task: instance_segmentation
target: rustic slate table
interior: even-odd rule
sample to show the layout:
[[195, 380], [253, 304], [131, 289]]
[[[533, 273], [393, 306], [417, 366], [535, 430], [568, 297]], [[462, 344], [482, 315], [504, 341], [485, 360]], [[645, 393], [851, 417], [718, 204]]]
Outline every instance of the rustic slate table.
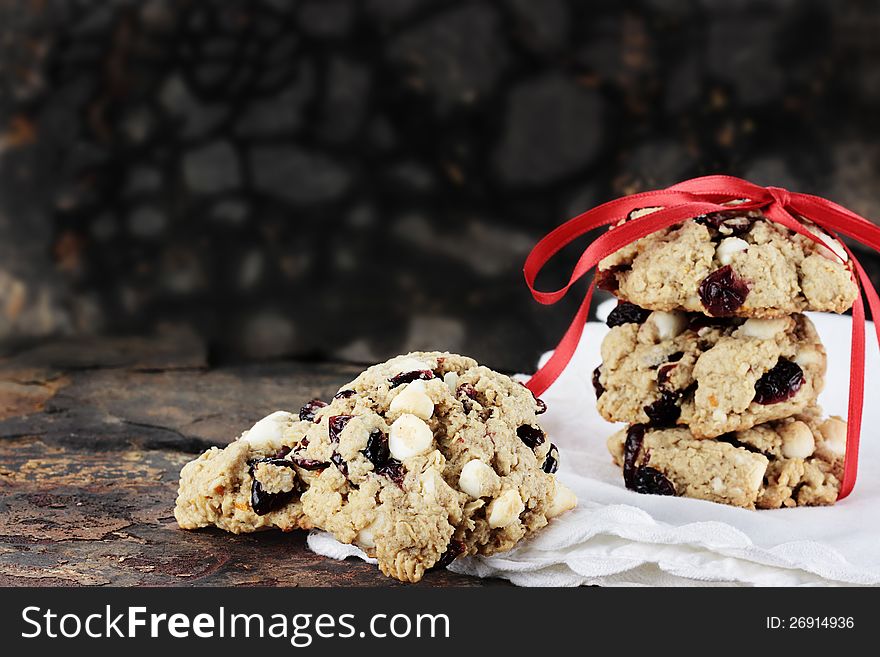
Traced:
[[[259, 417], [279, 408], [294, 409], [313, 397], [329, 398], [336, 389], [363, 369], [356, 365], [289, 362], [210, 367], [202, 343], [187, 334], [153, 338], [126, 338], [55, 342], [6, 351], [0, 363], [0, 585], [244, 586], [348, 586], [397, 585], [371, 565], [355, 560], [340, 562], [314, 555], [305, 547], [305, 533], [268, 532], [238, 537], [215, 530], [189, 532], [178, 529], [172, 514], [180, 467], [207, 446], [225, 444]], [[480, 585], [482, 581], [444, 571], [429, 574], [420, 585]]]

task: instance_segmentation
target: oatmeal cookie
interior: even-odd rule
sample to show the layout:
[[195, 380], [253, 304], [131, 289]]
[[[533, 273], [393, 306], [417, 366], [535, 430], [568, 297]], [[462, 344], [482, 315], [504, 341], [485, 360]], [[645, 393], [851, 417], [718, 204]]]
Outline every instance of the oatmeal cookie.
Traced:
[[308, 472], [289, 458], [289, 454], [297, 445], [297, 436], [303, 435], [309, 422], [302, 422], [290, 413], [280, 411], [263, 418], [225, 449], [211, 448], [182, 469], [174, 514], [181, 528], [194, 529], [213, 525], [234, 533], [245, 533], [273, 527], [286, 531], [312, 527], [303, 514], [299, 497], [305, 486], [304, 477]]
[[536, 417], [546, 409], [524, 386], [465, 357], [437, 352], [408, 354], [370, 368], [340, 390], [327, 407], [319, 410], [306, 436], [308, 443], [301, 455], [334, 464], [314, 479], [302, 497], [303, 511], [318, 526], [332, 533], [340, 541], [356, 544], [378, 560], [383, 573], [405, 581], [418, 581], [429, 568], [444, 566], [460, 555], [503, 551], [576, 504], [575, 496], [552, 476], [558, 465], [558, 450], [549, 442]]
[[748, 508], [770, 509], [774, 508], [834, 504], [839, 493], [846, 443], [846, 422], [835, 416], [822, 421], [820, 409], [813, 407], [801, 415], [768, 423], [713, 439], [696, 440], [685, 428], [652, 429], [638, 423], [609, 437], [608, 447], [616, 464], [622, 467], [626, 487], [641, 493], [684, 496]]
[[[555, 479], [560, 454], [541, 428], [536, 417], [547, 408], [518, 382], [459, 355], [436, 353], [412, 353], [372, 367], [341, 389], [329, 403], [314, 399], [301, 409], [298, 420], [286, 414], [273, 414], [279, 432], [258, 448], [249, 444], [253, 430], [224, 450], [211, 450], [183, 469], [176, 516], [183, 528], [212, 524], [234, 531], [248, 531], [266, 526], [312, 526], [331, 532], [339, 541], [355, 544], [377, 559], [383, 573], [404, 581], [418, 582], [428, 569], [444, 567], [461, 555], [504, 551], [577, 503], [574, 494]], [[276, 497], [265, 514], [258, 513], [249, 489], [255, 486]]]
[[733, 431], [740, 431], [762, 423], [791, 416], [811, 406], [823, 388], [826, 363], [825, 351], [811, 321], [801, 314], [775, 319], [709, 318], [702, 315], [678, 312], [648, 311], [624, 302], [612, 311], [607, 321], [611, 327], [601, 346], [602, 361], [593, 376], [599, 413], [612, 422], [643, 423], [658, 426], [687, 425], [695, 437], [709, 438]]
[[[698, 312], [718, 317], [727, 316], [774, 318], [805, 311], [829, 311], [841, 313], [850, 308], [858, 293], [843, 246], [805, 219], [804, 225], [824, 240], [832, 250], [767, 219], [757, 212], [745, 212], [732, 209], [695, 218], [647, 236], [610, 255], [599, 263], [598, 284], [619, 298], [649, 309], [665, 311], [680, 310]], [[643, 215], [659, 208], [645, 208], [634, 213]]]

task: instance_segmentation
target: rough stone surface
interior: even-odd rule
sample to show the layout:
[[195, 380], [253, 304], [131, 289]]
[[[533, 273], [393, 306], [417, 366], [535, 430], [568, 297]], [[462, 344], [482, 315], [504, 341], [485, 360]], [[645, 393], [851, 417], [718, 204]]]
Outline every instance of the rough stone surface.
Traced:
[[494, 84], [503, 71], [506, 55], [499, 30], [498, 17], [488, 4], [466, 6], [443, 13], [404, 32], [389, 45], [388, 56], [392, 62], [408, 70], [411, 76], [408, 81], [409, 85], [418, 91], [427, 92], [433, 95], [441, 112], [456, 104], [471, 104], [480, 100], [492, 90]]
[[573, 80], [559, 76], [526, 81], [512, 91], [504, 135], [494, 155], [495, 164], [503, 181], [512, 184], [539, 184], [572, 174], [590, 162], [596, 156], [600, 143], [601, 101], [595, 92], [581, 87]]
[[228, 143], [216, 142], [185, 154], [183, 165], [185, 179], [192, 191], [196, 193], [212, 193], [225, 191], [236, 187], [240, 182], [239, 167], [236, 155], [233, 149]]
[[251, 164], [256, 188], [268, 194], [273, 194], [295, 203], [313, 203], [331, 200], [340, 194], [348, 184], [349, 177], [344, 168], [328, 156], [295, 148], [270, 146], [255, 149], [251, 155]]
[[[432, 348], [460, 350], [501, 371], [526, 371], [559, 338], [579, 303], [575, 293], [552, 309], [534, 303], [522, 282], [522, 261], [534, 241], [567, 218], [610, 198], [705, 173], [725, 172], [830, 197], [877, 221], [880, 216], [880, 68], [876, 67], [880, 10], [869, 3], [644, 0], [636, 3], [514, 0], [333, 0], [37, 2], [10, 0], [0, 7], [0, 343], [52, 336], [149, 332], [171, 324], [201, 334], [221, 361], [281, 355], [384, 361], [412, 339]], [[550, 286], [565, 279], [580, 253], [565, 250], [540, 282]], [[271, 348], [255, 351], [244, 330], [250, 319], [269, 316], [248, 334], [264, 336]], [[858, 256], [880, 285], [880, 256], [861, 250]]]

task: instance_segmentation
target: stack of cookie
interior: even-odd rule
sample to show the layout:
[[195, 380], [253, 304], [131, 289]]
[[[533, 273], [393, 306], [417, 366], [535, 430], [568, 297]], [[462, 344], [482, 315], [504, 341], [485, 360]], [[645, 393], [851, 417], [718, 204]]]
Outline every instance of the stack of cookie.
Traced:
[[[600, 414], [609, 421], [628, 423], [628, 428], [613, 435], [607, 443], [615, 462], [622, 468], [625, 485], [636, 492], [692, 497], [748, 508], [767, 508], [833, 504], [840, 489], [846, 440], [846, 423], [838, 417], [824, 418], [816, 400], [824, 385], [826, 354], [816, 330], [804, 311], [845, 312], [858, 294], [843, 247], [807, 221], [806, 226], [824, 239], [834, 252], [755, 213], [732, 210], [698, 217], [648, 236], [609, 256], [599, 264], [598, 284], [621, 300], [606, 320], [611, 329], [601, 345], [602, 363], [592, 374]], [[629, 218], [653, 212], [657, 207], [634, 211]]]
[[519, 382], [454, 353], [416, 352], [375, 365], [341, 388], [331, 401], [311, 400], [296, 415], [282, 410], [267, 416], [224, 449], [212, 448], [182, 469], [175, 515], [181, 528], [193, 529], [212, 525], [237, 534], [275, 527], [284, 530], [319, 528], [331, 533], [341, 542], [354, 544], [376, 559], [382, 572], [404, 581], [418, 582], [427, 570], [445, 567], [458, 557], [469, 554], [490, 554], [507, 550], [577, 504], [575, 494], [555, 478], [560, 456], [537, 420], [547, 407]]

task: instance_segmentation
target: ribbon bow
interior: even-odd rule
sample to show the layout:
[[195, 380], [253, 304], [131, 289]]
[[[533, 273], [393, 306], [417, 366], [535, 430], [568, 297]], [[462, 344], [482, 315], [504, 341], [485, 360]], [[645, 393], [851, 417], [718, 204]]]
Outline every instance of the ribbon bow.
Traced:
[[[839, 232], [875, 250], [880, 250], [880, 229], [866, 219], [839, 205], [821, 197], [789, 191], [779, 187], [762, 187], [736, 177], [715, 175], [688, 180], [661, 190], [642, 192], [608, 202], [575, 217], [555, 229], [536, 244], [525, 262], [524, 273], [527, 284], [535, 300], [548, 306], [564, 298], [572, 286], [608, 255], [645, 236], [699, 215], [731, 210], [730, 201], [737, 201], [736, 210], [760, 210], [765, 217], [827, 248], [840, 259], [835, 249], [801, 223], [799, 217], [809, 219], [836, 240]], [[852, 309], [852, 340], [847, 437], [843, 479], [838, 499], [843, 499], [852, 491], [856, 478], [864, 391], [865, 317], [863, 294], [871, 309], [878, 341], [880, 345], [880, 299], [864, 269], [847, 246], [840, 242], [848, 255], [859, 291]], [[564, 247], [590, 230], [617, 223], [633, 210], [648, 207], [662, 207], [657, 211], [628, 221], [605, 233], [588, 245], [579, 259], [566, 285], [556, 291], [538, 291], [534, 285], [537, 275], [547, 262]], [[542, 394], [563, 371], [574, 353], [587, 320], [595, 285], [594, 278], [576, 315], [548, 362], [528, 381], [527, 386], [536, 395]]]

